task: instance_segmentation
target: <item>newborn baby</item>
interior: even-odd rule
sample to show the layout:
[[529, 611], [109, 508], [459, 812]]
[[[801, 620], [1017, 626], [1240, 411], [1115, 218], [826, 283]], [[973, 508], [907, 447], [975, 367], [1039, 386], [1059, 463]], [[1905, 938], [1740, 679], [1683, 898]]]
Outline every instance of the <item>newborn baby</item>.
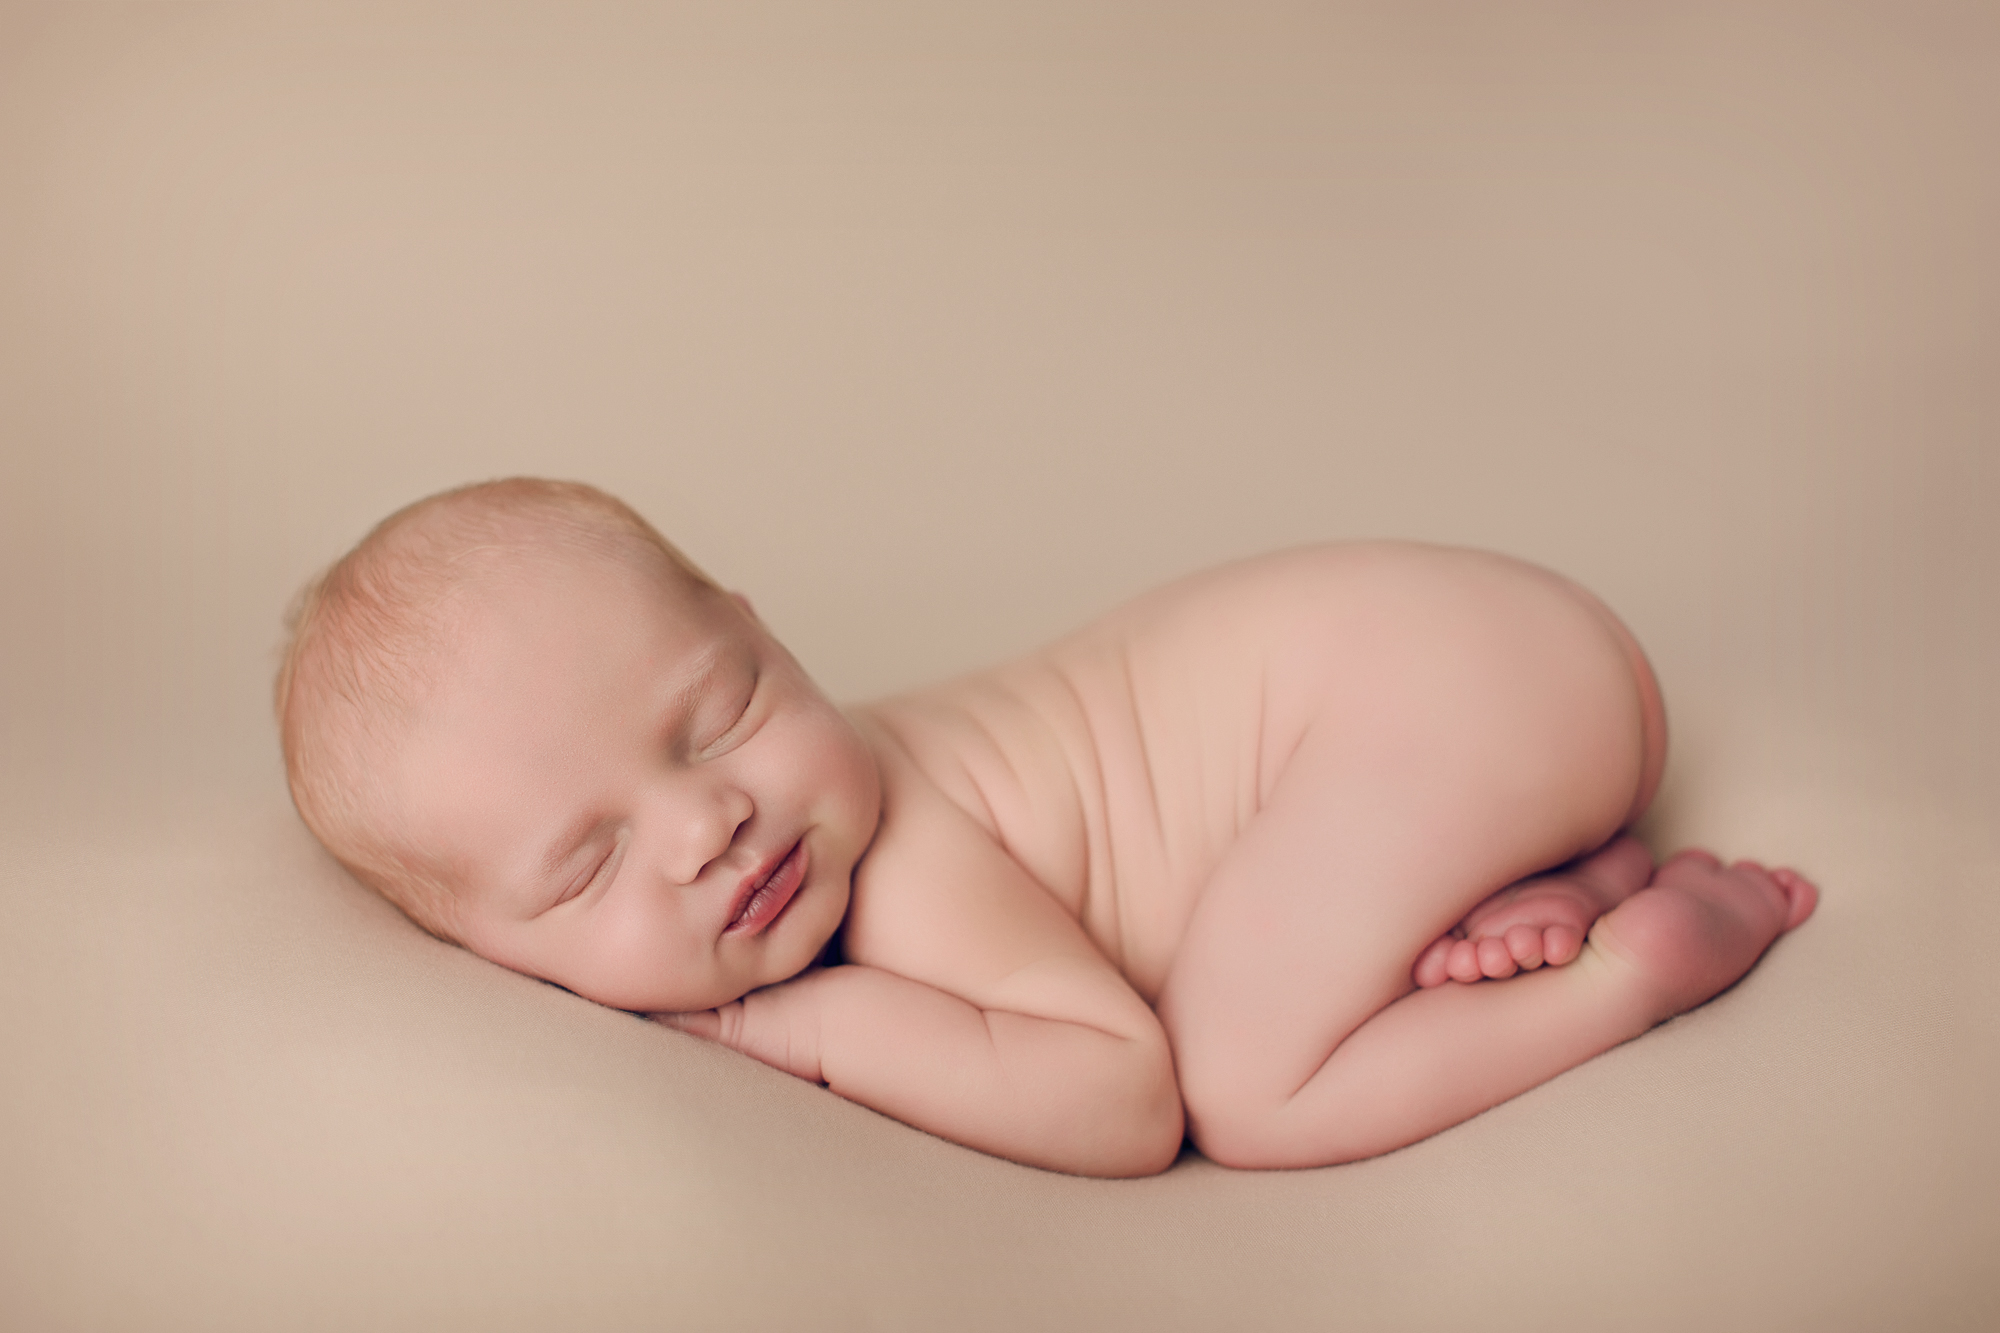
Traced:
[[1186, 1134], [1214, 1161], [1245, 1167], [1312, 1166], [1377, 1155], [1455, 1124], [1710, 998], [1813, 911], [1817, 890], [1798, 873], [1688, 850], [1659, 866], [1625, 830], [1655, 793], [1667, 741], [1657, 684], [1631, 635], [1594, 597], [1551, 573], [1495, 555], [1400, 543], [1334, 544], [1248, 560], [1170, 584], [1025, 659], [849, 711], [831, 705], [742, 597], [721, 590], [621, 502], [583, 485], [512, 479], [430, 497], [388, 519], [302, 596], [276, 699], [292, 791], [303, 820], [340, 860], [429, 930], [502, 965], [710, 1039], [938, 1135], [1026, 1163], [1094, 1176], [1154, 1173], [1173, 1161]]

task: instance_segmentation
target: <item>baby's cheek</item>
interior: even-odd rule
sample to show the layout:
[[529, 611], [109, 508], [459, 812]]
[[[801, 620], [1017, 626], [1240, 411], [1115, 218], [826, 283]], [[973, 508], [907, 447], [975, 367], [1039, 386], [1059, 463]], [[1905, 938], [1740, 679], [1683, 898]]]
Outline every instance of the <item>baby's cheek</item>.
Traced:
[[862, 845], [871, 837], [879, 819], [881, 802], [881, 779], [873, 753], [859, 735], [841, 718], [828, 756], [829, 788]]
[[691, 963], [691, 934], [686, 924], [662, 909], [671, 900], [664, 895], [639, 893], [600, 903], [574, 956], [573, 967], [607, 995], [615, 993], [619, 999], [601, 1001], [621, 1007], [646, 1011], [707, 1009], [732, 997], [712, 998], [714, 989]]

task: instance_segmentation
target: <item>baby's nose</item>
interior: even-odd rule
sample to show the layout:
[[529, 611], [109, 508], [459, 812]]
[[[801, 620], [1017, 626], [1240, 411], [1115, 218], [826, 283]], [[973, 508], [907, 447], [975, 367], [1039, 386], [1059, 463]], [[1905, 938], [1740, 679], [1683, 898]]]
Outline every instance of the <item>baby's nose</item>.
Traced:
[[683, 794], [674, 811], [677, 827], [668, 841], [669, 853], [665, 872], [675, 884], [686, 885], [694, 883], [711, 863], [726, 853], [733, 843], [737, 830], [750, 818], [755, 806], [746, 793], [726, 786]]

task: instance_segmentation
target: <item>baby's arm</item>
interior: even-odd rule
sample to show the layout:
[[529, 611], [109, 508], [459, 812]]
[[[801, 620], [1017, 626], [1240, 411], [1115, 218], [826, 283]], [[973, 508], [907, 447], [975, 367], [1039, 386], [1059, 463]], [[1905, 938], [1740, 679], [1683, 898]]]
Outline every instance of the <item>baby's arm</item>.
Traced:
[[930, 1132], [1016, 1161], [1079, 1174], [1121, 1176], [1155, 1173], [1173, 1161], [1182, 1139], [1181, 1105], [1165, 1034], [1153, 1012], [1095, 947], [1075, 920], [978, 826], [914, 770], [898, 765], [886, 785], [885, 825], [858, 889], [844, 941], [852, 964], [812, 971], [708, 1013], [662, 1016], [671, 1025], [712, 1039]]
[[1164, 1036], [1105, 1029], [1079, 1019], [979, 1004], [877, 967], [845, 965], [814, 971], [785, 984], [757, 991], [718, 1011], [667, 1017], [668, 1024], [708, 1037], [905, 1122], [977, 1149], [1049, 1169], [1096, 1176], [1128, 1176], [1155, 1173], [1173, 1161], [1183, 1133]]

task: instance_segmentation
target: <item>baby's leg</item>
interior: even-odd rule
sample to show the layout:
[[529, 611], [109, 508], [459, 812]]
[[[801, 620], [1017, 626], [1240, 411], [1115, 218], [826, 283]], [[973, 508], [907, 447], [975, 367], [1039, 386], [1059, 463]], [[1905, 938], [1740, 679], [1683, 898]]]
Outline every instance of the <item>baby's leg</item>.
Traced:
[[1811, 911], [1812, 889], [1802, 880], [1694, 856], [1677, 858], [1597, 920], [1573, 963], [1474, 986], [1412, 987], [1411, 966], [1428, 945], [1494, 892], [1602, 845], [1637, 812], [1657, 775], [1662, 734], [1650, 683], [1575, 595], [1551, 597], [1549, 582], [1491, 577], [1469, 578], [1469, 599], [1399, 588], [1394, 612], [1370, 620], [1369, 672], [1342, 678], [1254, 821], [1217, 868], [1196, 906], [1157, 1005], [1174, 1047], [1192, 1137], [1214, 1159], [1237, 1166], [1311, 1166], [1373, 1155], [1425, 1137], [1523, 1091], [1711, 996], [1746, 971], [1776, 935]]

